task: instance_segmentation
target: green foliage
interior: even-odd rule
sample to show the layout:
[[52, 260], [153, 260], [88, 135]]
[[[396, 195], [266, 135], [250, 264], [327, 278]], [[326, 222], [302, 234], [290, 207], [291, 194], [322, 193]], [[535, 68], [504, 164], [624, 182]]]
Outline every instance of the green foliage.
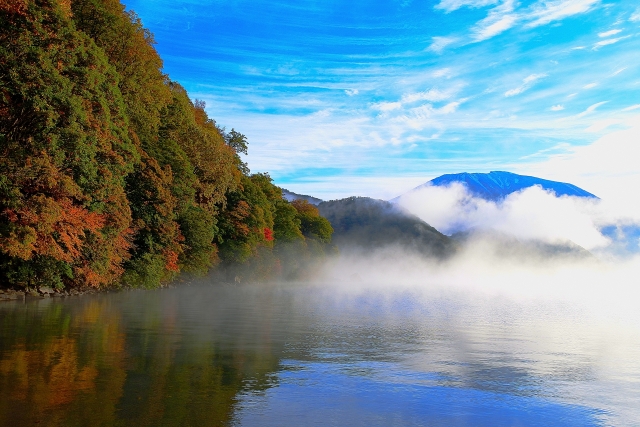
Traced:
[[[21, 285], [23, 281], [12, 276], [11, 260], [19, 259], [33, 277], [58, 283], [62, 281], [71, 284], [84, 283], [96, 286], [111, 283], [122, 273], [121, 263], [127, 256], [127, 230], [132, 220], [123, 189], [123, 177], [132, 170], [137, 154], [126, 132], [127, 120], [121, 95], [118, 89], [119, 76], [90, 38], [77, 31], [57, 2], [42, 1], [30, 4], [19, 14], [0, 14], [0, 102], [0, 153], [0, 174], [3, 178], [0, 199], [0, 249], [5, 263], [0, 269], [9, 283]], [[73, 270], [73, 282], [67, 272]]]
[[304, 237], [301, 230], [301, 221], [298, 215], [297, 209], [285, 200], [276, 200], [274, 204], [275, 208], [274, 223], [274, 229], [276, 246], [300, 240], [303, 241]]
[[216, 218], [212, 214], [197, 206], [191, 206], [183, 211], [178, 220], [184, 239], [184, 245], [185, 249], [180, 259], [183, 270], [198, 273], [205, 273], [211, 265], [217, 261], [217, 248], [213, 243], [218, 231], [216, 224]]
[[298, 213], [298, 217], [301, 223], [301, 230], [304, 236], [318, 241], [325, 244], [330, 243], [333, 229], [329, 221], [320, 215], [318, 208], [305, 200], [298, 199], [293, 201], [292, 204]]

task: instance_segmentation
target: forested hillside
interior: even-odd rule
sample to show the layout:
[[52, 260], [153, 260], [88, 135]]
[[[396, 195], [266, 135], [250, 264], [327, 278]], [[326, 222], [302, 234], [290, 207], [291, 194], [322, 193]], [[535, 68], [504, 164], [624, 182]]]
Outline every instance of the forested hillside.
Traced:
[[192, 101], [184, 89], [162, 72], [162, 61], [154, 48], [153, 35], [143, 27], [139, 18], [116, 0], [0, 0], [0, 286], [31, 288], [39, 286], [70, 287], [159, 286], [182, 272], [206, 273], [213, 265], [224, 267], [236, 277], [240, 269], [258, 277], [299, 274], [308, 260], [330, 249], [331, 227], [312, 205], [287, 202], [267, 174], [251, 174], [239, 155], [247, 152], [247, 140], [241, 133], [219, 127], [206, 113], [204, 102]]
[[323, 202], [318, 205], [319, 212], [329, 220], [334, 229], [333, 241], [340, 248], [341, 252], [355, 251], [369, 251], [387, 246], [411, 250], [426, 257], [444, 259], [456, 253], [457, 249], [456, 243], [419, 218], [395, 204], [381, 200], [364, 197], [350, 197], [345, 199]]

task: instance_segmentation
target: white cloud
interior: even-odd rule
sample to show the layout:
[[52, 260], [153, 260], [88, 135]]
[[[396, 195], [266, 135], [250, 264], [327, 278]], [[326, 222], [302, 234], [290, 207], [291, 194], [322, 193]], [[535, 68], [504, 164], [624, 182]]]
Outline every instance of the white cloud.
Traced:
[[451, 102], [444, 106], [440, 109], [438, 111], [443, 114], [449, 114], [455, 112], [459, 106], [460, 106], [461, 102]]
[[594, 82], [595, 83], [591, 83], [583, 86], [584, 89], [590, 89], [595, 87], [599, 85], [598, 84]]
[[494, 230], [521, 239], [531, 239], [554, 243], [571, 241], [587, 249], [592, 249], [605, 246], [610, 242], [599, 232], [595, 217], [598, 210], [598, 201], [573, 197], [557, 197], [537, 186], [509, 195], [500, 204], [471, 196], [461, 184], [455, 184], [448, 187], [428, 186], [402, 196], [399, 201], [401, 205], [437, 229], [447, 234], [458, 231], [475, 230]]
[[635, 110], [640, 108], [640, 104], [637, 104], [630, 106], [623, 109], [622, 111], [630, 111]]
[[381, 111], [386, 112], [391, 111], [402, 108], [402, 104], [399, 102], [380, 102], [378, 103], [372, 104], [371, 108]]
[[523, 84], [516, 88], [506, 91], [504, 95], [505, 97], [509, 97], [513, 96], [518, 95], [529, 89], [535, 82], [547, 76], [547, 74], [532, 74], [523, 79]]
[[614, 204], [621, 215], [633, 218], [640, 216], [640, 193], [632, 189], [640, 188], [640, 170], [637, 159], [640, 158], [640, 115], [636, 115], [627, 121], [628, 129], [608, 133], [589, 145], [574, 148], [564, 153], [551, 156], [548, 160], [535, 164], [529, 164], [522, 167], [521, 172], [554, 180], [573, 183], [597, 195], [608, 202]]
[[605, 32], [598, 33], [598, 36], [601, 38], [609, 37], [619, 33], [623, 30], [617, 29], [613, 29]]
[[592, 105], [590, 106], [584, 111], [578, 114], [576, 117], [582, 117], [594, 111], [600, 106], [607, 103], [609, 101], [604, 101]]
[[450, 98], [452, 94], [445, 92], [443, 92], [437, 89], [432, 89], [423, 92], [411, 93], [403, 95], [402, 100], [403, 103], [410, 103], [418, 101], [427, 101], [436, 102], [446, 100]]
[[475, 41], [482, 41], [495, 36], [511, 28], [516, 24], [518, 17], [514, 12], [514, 0], [505, 0], [504, 2], [490, 11], [487, 17], [477, 23], [472, 30]]
[[432, 51], [439, 54], [448, 46], [456, 42], [459, 39], [455, 37], [448, 37], [436, 36], [432, 37], [432, 41], [431, 45], [427, 49], [428, 51]]
[[495, 19], [490, 19], [480, 22], [475, 31], [475, 40], [480, 41], [488, 39], [497, 35], [509, 29], [514, 26], [517, 19], [516, 15], [509, 14], [509, 15], [500, 16]]
[[439, 69], [433, 72], [432, 76], [437, 78], [441, 77], [447, 77], [447, 78], [452, 76], [452, 70], [449, 68], [441, 68], [443, 69]]
[[629, 36], [623, 36], [625, 37], [620, 37], [616, 38], [603, 40], [594, 44], [592, 48], [592, 50], [597, 50], [602, 47], [605, 46], [617, 43], [618, 41], [631, 37]]
[[611, 75], [612, 77], [617, 75], [626, 70], [629, 67], [625, 67], [621, 68], [617, 70]]
[[622, 120], [616, 119], [605, 119], [601, 120], [596, 121], [585, 130], [588, 132], [595, 133], [600, 132], [605, 129], [611, 126], [622, 123]]
[[638, 9], [630, 16], [629, 21], [634, 22], [640, 22], [640, 9]]
[[627, 121], [628, 129], [609, 133], [589, 145], [566, 149], [541, 162], [524, 164], [515, 172], [573, 184], [599, 196], [602, 200], [595, 200], [570, 197], [556, 197], [538, 187], [533, 187], [509, 196], [501, 203], [495, 203], [476, 198], [468, 194], [462, 184], [449, 187], [427, 187], [419, 191], [403, 195], [399, 203], [439, 230], [448, 233], [467, 229], [496, 230], [523, 239], [535, 239], [550, 242], [570, 240], [598, 254], [610, 254], [617, 249], [600, 231], [605, 226], [640, 224], [640, 194], [633, 189], [640, 188], [640, 171], [637, 160], [640, 156], [640, 116], [636, 116]]
[[574, 15], [584, 13], [590, 11], [595, 5], [599, 3], [599, 0], [566, 0], [546, 1], [542, 0], [535, 4], [527, 15], [527, 20], [530, 20], [526, 27], [535, 27], [548, 24]]
[[551, 111], [561, 111], [565, 109], [565, 107], [563, 105], [559, 104], [551, 107]]
[[475, 8], [479, 8], [489, 6], [497, 3], [499, 0], [442, 0], [433, 8], [437, 9], [441, 9], [448, 13], [454, 11], [463, 7]]
[[352, 96], [359, 94], [359, 90], [357, 89], [347, 89], [343, 91], [347, 94], [347, 95], [351, 97]]

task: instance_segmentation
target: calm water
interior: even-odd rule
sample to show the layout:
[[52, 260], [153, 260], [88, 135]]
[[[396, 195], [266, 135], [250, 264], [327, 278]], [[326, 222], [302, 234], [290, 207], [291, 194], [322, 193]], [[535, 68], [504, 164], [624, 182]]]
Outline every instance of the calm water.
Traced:
[[19, 302], [2, 302], [0, 313], [0, 425], [7, 426], [299, 426], [303, 425], [370, 426], [640, 426], [640, 329], [622, 322], [588, 315], [578, 307], [558, 302], [515, 303], [507, 300], [438, 294], [419, 298], [410, 292], [369, 292], [342, 294], [333, 288], [301, 286], [209, 286], [195, 285], [170, 289]]

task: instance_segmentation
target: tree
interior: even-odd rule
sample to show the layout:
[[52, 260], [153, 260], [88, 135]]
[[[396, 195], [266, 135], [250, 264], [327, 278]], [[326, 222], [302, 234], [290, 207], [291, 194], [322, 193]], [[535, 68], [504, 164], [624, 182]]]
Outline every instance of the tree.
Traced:
[[291, 203], [298, 213], [298, 217], [301, 223], [301, 230], [304, 236], [308, 238], [317, 240], [324, 244], [330, 243], [333, 230], [328, 220], [320, 215], [317, 207], [302, 199], [297, 199]]
[[104, 55], [87, 36], [77, 31], [68, 18], [68, 11], [55, 1], [40, 1], [26, 4], [17, 2], [13, 8], [5, 8], [0, 17], [0, 104], [0, 252], [0, 272], [9, 283], [25, 286], [56, 283], [100, 285], [114, 282], [122, 272], [122, 262], [128, 257], [131, 217], [124, 191], [123, 179], [133, 168], [137, 155], [126, 130], [128, 126], [122, 97], [118, 88], [119, 77]]

